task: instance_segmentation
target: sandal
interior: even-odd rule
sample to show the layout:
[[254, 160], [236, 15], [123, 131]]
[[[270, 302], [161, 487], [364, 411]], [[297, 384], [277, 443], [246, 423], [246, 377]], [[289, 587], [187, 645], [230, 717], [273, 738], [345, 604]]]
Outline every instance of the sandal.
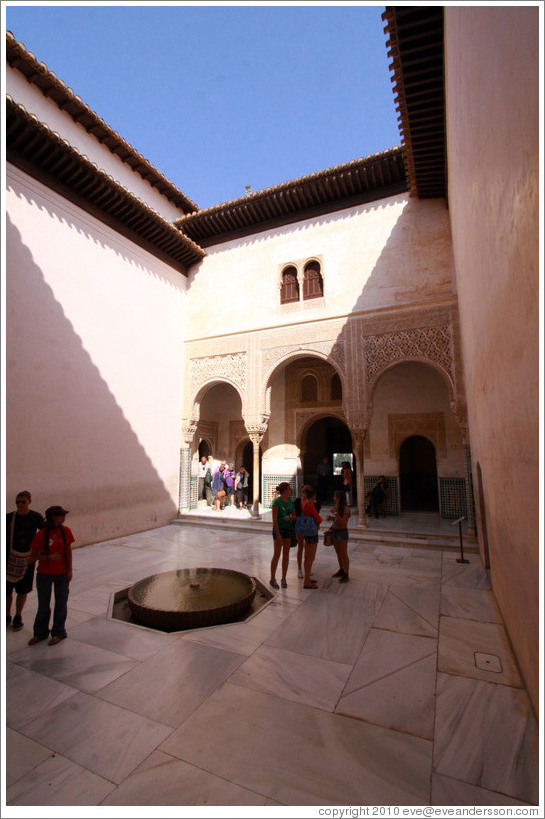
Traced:
[[316, 581], [312, 581], [311, 584], [302, 586], [305, 589], [310, 589], [314, 590], [318, 589], [318, 585], [317, 585]]

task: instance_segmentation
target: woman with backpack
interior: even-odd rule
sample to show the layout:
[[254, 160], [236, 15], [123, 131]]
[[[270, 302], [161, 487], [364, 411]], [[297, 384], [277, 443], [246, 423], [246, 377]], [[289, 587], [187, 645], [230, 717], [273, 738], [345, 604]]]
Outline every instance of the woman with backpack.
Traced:
[[311, 578], [311, 571], [316, 553], [318, 541], [318, 530], [322, 520], [315, 507], [315, 501], [316, 493], [313, 487], [309, 485], [304, 485], [302, 491], [301, 505], [302, 507], [302, 514], [296, 520], [296, 532], [304, 537], [304, 575], [303, 588], [316, 590], [318, 587], [316, 581]]

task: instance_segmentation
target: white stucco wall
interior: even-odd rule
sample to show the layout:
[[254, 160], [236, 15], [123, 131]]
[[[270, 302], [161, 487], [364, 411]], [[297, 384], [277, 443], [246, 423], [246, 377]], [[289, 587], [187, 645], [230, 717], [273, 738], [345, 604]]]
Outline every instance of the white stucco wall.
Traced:
[[7, 209], [6, 354], [7, 414], [7, 509], [13, 508], [15, 493], [25, 488], [33, 492], [33, 508], [43, 511], [50, 504], [60, 503], [71, 511], [68, 521], [79, 545], [163, 525], [176, 516], [183, 387], [183, 346], [185, 326], [186, 278], [14, 167], [7, 166]]
[[67, 113], [61, 110], [34, 85], [29, 82], [16, 69], [6, 66], [6, 92], [19, 104], [23, 105], [28, 112], [34, 115], [51, 129], [69, 142], [76, 149], [163, 217], [169, 221], [173, 221], [183, 215], [183, 211], [168, 200], [119, 158], [102, 145]]
[[[207, 248], [207, 256], [189, 272], [188, 339], [277, 326], [294, 326], [301, 322], [408, 304], [435, 302], [453, 298], [451, 243], [448, 211], [441, 200], [416, 201], [403, 194], [279, 228]], [[297, 264], [301, 271], [306, 261], [315, 258], [320, 261], [324, 282], [324, 300], [310, 300], [298, 306], [280, 306], [279, 285], [282, 268], [290, 264]]]
[[[539, 185], [538, 166], [539, 58], [539, 8], [518, 6], [446, 8], [446, 73], [449, 185], [449, 194], [473, 466], [481, 464], [492, 580], [495, 593], [536, 710], [538, 705], [539, 504], [538, 377], [539, 316], [538, 219]], [[484, 551], [482, 519], [479, 534]]]

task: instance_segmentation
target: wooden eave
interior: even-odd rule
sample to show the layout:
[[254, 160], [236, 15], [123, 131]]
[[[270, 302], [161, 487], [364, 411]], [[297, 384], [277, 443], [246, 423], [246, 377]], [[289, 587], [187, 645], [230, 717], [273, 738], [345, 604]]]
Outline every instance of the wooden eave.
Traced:
[[391, 68], [403, 146], [405, 157], [407, 177], [411, 194], [422, 198], [447, 197], [447, 174], [444, 76], [444, 8], [434, 6], [403, 6], [399, 7], [387, 7], [381, 18], [386, 21], [385, 32], [388, 36], [388, 56], [392, 58]]
[[356, 160], [321, 172], [254, 193], [230, 202], [204, 209], [177, 219], [175, 223], [180, 230], [203, 247], [208, 246], [350, 207], [388, 197], [407, 190], [403, 152], [399, 147], [388, 151]]
[[116, 155], [143, 179], [177, 207], [187, 214], [199, 209], [195, 204], [108, 125], [93, 111], [42, 62], [38, 62], [34, 54], [28, 51], [22, 43], [16, 41], [12, 33], [6, 31], [6, 60], [9, 65], [19, 71], [30, 83], [34, 85], [47, 97], [92, 135], [112, 153]]
[[188, 266], [199, 261], [206, 254], [198, 245], [97, 166], [15, 101], [8, 95], [6, 105], [6, 159], [97, 218], [186, 275]]

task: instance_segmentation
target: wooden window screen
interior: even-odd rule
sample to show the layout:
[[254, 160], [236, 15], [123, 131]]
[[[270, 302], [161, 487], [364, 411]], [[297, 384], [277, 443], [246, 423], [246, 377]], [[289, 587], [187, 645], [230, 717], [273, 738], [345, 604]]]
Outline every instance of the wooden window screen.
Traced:
[[323, 296], [323, 280], [317, 263], [313, 262], [305, 267], [304, 273], [303, 290], [303, 299], [308, 299], [317, 298]]
[[281, 304], [299, 301], [299, 287], [296, 270], [293, 266], [284, 270], [282, 276], [281, 299]]

